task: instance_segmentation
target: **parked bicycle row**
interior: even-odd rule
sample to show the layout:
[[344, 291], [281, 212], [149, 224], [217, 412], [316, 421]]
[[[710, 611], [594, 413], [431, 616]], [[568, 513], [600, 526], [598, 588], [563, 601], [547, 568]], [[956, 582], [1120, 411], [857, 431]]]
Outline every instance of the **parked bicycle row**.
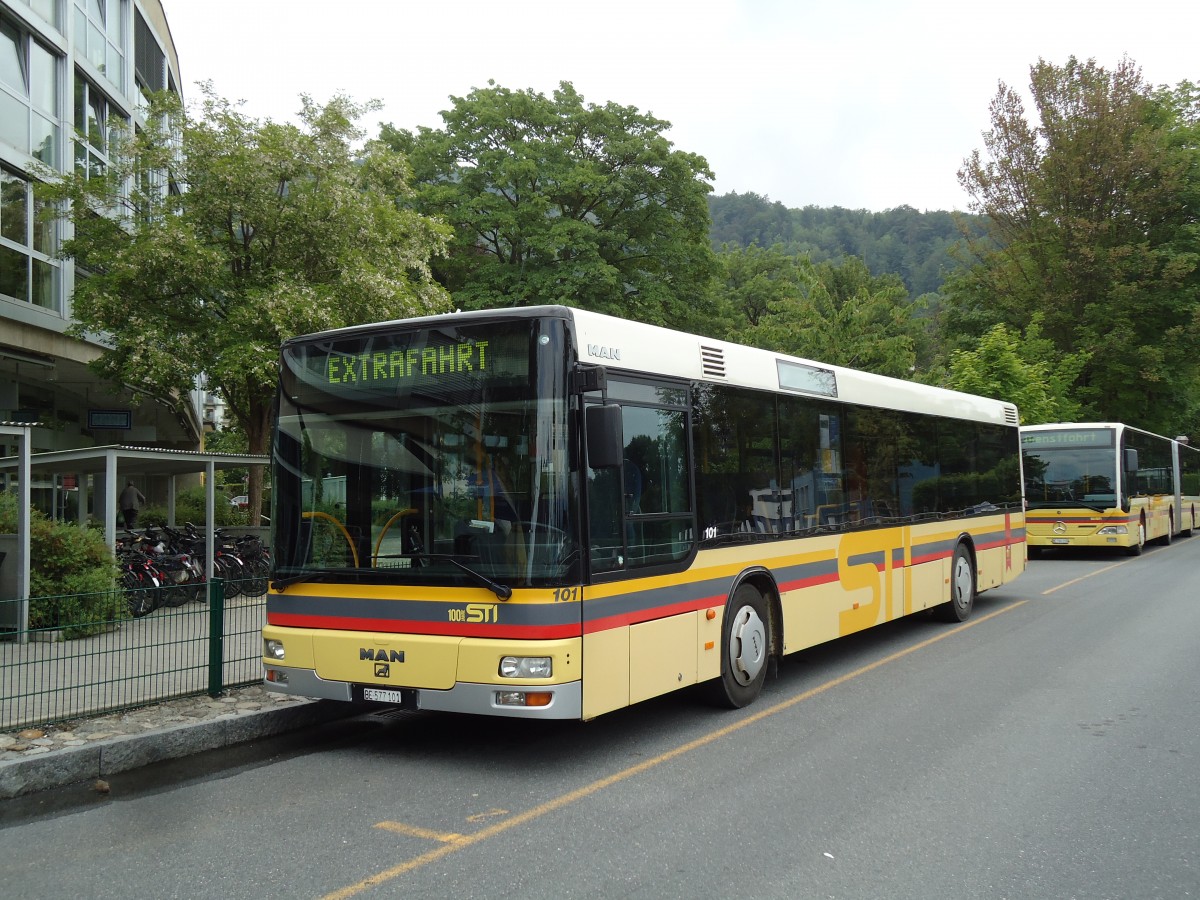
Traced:
[[[139, 533], [127, 529], [117, 542], [117, 557], [121, 570], [121, 586], [127, 598], [132, 616], [141, 618], [161, 606], [177, 607], [191, 601], [204, 602], [207, 597], [206, 535], [189, 522], [182, 530], [166, 526], [148, 527]], [[227, 600], [243, 595], [256, 597], [266, 592], [270, 566], [269, 550], [256, 535], [234, 536], [218, 527], [214, 532], [213, 576], [223, 579]]]

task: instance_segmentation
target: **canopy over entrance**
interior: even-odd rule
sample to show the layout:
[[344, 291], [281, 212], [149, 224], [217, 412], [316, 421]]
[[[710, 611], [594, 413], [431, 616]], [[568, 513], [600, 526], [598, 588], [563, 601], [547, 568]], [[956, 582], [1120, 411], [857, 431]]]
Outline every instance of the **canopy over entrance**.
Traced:
[[[90, 491], [94, 514], [103, 516], [106, 543], [114, 547], [117, 539], [117, 498], [123, 484], [129, 479], [166, 476], [167, 520], [174, 525], [177, 477], [204, 473], [206, 522], [216, 522], [215, 470], [268, 464], [268, 457], [259, 455], [175, 450], [115, 445], [31, 454], [29, 450], [29, 428], [0, 425], [0, 435], [17, 437], [21, 449], [18, 456], [0, 458], [0, 472], [16, 476], [20, 492], [19, 528], [18, 543], [24, 542], [24, 552], [19, 554], [16, 599], [21, 600], [17, 631], [25, 632], [28, 619], [29, 567], [28, 539], [29, 533], [28, 513], [31, 483], [58, 475], [75, 476], [80, 494], [78, 513], [81, 524], [86, 523], [88, 506], [86, 492]], [[213, 528], [208, 528], [207, 559], [211, 570], [213, 555]]]

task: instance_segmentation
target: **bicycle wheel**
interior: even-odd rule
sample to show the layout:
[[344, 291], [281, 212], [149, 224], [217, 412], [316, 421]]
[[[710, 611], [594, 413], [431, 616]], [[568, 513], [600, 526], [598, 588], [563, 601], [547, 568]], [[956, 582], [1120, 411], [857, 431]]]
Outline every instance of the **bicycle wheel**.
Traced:
[[226, 600], [235, 599], [243, 594], [245, 573], [243, 565], [239, 559], [230, 555], [223, 554], [214, 561], [215, 568], [220, 570], [220, 576], [224, 579]]
[[157, 608], [156, 595], [156, 590], [153, 586], [147, 587], [139, 573], [126, 568], [121, 575], [121, 586], [125, 594], [131, 615], [135, 618], [141, 618]]
[[251, 597], [257, 597], [266, 593], [268, 585], [269, 571], [269, 565], [266, 559], [256, 559], [246, 562], [245, 566], [247, 578], [244, 583], [244, 593]]

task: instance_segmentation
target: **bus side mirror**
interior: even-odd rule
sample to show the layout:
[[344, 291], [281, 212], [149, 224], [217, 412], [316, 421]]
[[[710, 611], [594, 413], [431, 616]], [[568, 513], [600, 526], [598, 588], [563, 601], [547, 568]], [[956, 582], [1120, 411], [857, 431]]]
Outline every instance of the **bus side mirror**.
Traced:
[[621, 410], [619, 405], [591, 405], [585, 409], [585, 425], [587, 448], [587, 465], [593, 469], [612, 468], [622, 465], [624, 447]]
[[1123, 451], [1124, 455], [1124, 468], [1125, 472], [1137, 472], [1139, 468], [1138, 451], [1134, 448], [1127, 448]]

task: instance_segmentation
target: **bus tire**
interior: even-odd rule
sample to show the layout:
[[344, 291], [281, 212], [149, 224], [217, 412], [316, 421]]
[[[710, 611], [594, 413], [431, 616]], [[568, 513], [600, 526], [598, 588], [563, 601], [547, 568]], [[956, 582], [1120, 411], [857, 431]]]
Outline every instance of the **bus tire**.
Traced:
[[1168, 523], [1168, 527], [1164, 536], [1160, 539], [1160, 543], [1164, 546], [1168, 546], [1172, 543], [1175, 527], [1175, 521], [1174, 511], [1173, 508], [1169, 510]]
[[752, 585], [743, 583], [736, 589], [727, 606], [722, 630], [721, 653], [721, 676], [710, 683], [710, 698], [718, 705], [733, 709], [745, 707], [754, 701], [760, 693], [767, 673], [770, 646], [769, 623], [765, 597]]
[[971, 616], [977, 591], [977, 582], [973, 557], [966, 543], [960, 541], [955, 550], [952, 561], [950, 581], [950, 600], [937, 607], [937, 613], [942, 620], [950, 622], [964, 622]]

